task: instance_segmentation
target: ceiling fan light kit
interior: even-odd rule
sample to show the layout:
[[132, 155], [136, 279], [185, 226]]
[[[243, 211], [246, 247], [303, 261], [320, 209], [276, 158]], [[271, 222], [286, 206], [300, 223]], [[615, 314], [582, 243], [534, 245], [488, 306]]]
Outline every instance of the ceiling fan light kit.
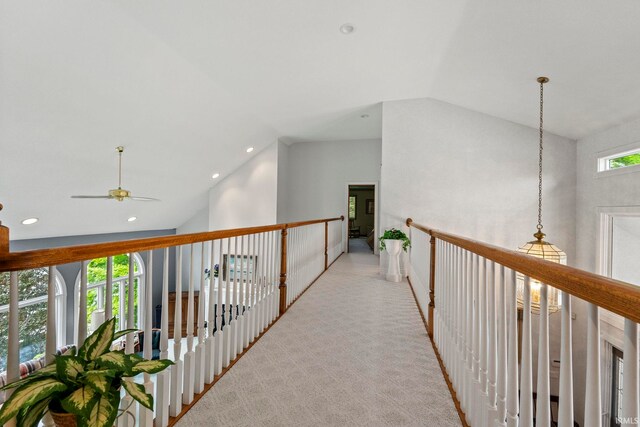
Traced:
[[119, 155], [118, 176], [118, 188], [109, 190], [107, 195], [103, 196], [91, 195], [74, 195], [70, 198], [87, 199], [113, 199], [121, 202], [125, 200], [148, 201], [159, 201], [159, 199], [146, 197], [132, 196], [131, 191], [122, 188], [122, 155], [124, 151], [124, 147], [119, 145], [116, 149]]

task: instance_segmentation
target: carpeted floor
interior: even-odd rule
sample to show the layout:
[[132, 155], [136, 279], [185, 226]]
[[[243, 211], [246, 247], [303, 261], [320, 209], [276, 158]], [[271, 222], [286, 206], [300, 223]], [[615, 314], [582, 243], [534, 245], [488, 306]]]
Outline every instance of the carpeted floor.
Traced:
[[412, 295], [408, 283], [388, 283], [379, 276], [378, 257], [366, 254], [344, 254], [287, 312], [265, 335], [179, 422], [180, 426], [459, 426], [460, 422]]
[[372, 254], [373, 250], [369, 246], [367, 243], [366, 237], [362, 237], [358, 238], [349, 238], [349, 252], [353, 254], [354, 253], [361, 253]]

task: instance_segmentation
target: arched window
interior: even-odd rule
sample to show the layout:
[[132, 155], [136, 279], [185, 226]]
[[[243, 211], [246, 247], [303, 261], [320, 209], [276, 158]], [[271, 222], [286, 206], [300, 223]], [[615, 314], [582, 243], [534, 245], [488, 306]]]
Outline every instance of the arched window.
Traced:
[[[47, 311], [49, 270], [44, 268], [20, 271], [18, 275], [19, 301], [19, 323], [20, 363], [26, 362], [44, 356], [46, 349]], [[0, 372], [6, 371], [6, 358], [8, 351], [8, 323], [10, 279], [10, 273], [0, 273]], [[56, 345], [60, 347], [66, 344], [66, 304], [64, 279], [56, 270], [55, 284], [56, 300], [55, 312], [57, 340]]]
[[[105, 315], [107, 264], [107, 257], [91, 260], [87, 265], [87, 335], [94, 330], [104, 321]], [[117, 320], [116, 326], [119, 331], [127, 328], [127, 317], [129, 266], [129, 254], [113, 256], [112, 293], [112, 306], [113, 314]], [[144, 267], [142, 259], [138, 253], [133, 253], [134, 269], [134, 307], [135, 313], [134, 318], [136, 328], [142, 328], [142, 312], [138, 309], [141, 305], [140, 300], [142, 293], [142, 287], [144, 283]], [[77, 302], [79, 302], [80, 277], [80, 271], [75, 284], [76, 305], [75, 309], [76, 329], [75, 333], [76, 339], [79, 312]]]

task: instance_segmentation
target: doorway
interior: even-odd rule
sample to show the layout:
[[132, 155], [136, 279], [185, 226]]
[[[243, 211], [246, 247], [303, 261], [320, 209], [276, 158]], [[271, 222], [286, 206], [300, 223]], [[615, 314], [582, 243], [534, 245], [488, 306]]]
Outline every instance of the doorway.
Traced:
[[348, 234], [347, 252], [352, 253], [374, 253], [376, 240], [375, 236], [376, 216], [376, 188], [375, 184], [349, 184], [348, 189], [347, 212], [347, 236]]

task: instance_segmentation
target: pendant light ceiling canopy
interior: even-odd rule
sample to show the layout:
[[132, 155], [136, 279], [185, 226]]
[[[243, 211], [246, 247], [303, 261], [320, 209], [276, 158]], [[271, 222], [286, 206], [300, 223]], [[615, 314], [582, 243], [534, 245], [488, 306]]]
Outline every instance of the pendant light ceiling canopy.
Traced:
[[[540, 77], [536, 80], [540, 85], [540, 111], [539, 134], [539, 164], [538, 187], [538, 219], [537, 230], [534, 234], [535, 240], [529, 242], [518, 248], [518, 252], [553, 262], [566, 265], [567, 261], [566, 253], [554, 244], [544, 240], [546, 235], [542, 232], [543, 227], [542, 222], [542, 192], [543, 138], [543, 115], [544, 93], [544, 85], [550, 81], [547, 77]], [[536, 313], [540, 313], [540, 290], [543, 285], [538, 281], [530, 279], [531, 301], [532, 312]], [[548, 293], [547, 297], [548, 305], [548, 311], [551, 313], [558, 311], [562, 305], [560, 293], [557, 289], [548, 286]], [[522, 309], [524, 302], [524, 277], [518, 274], [517, 295], [518, 306]]]

